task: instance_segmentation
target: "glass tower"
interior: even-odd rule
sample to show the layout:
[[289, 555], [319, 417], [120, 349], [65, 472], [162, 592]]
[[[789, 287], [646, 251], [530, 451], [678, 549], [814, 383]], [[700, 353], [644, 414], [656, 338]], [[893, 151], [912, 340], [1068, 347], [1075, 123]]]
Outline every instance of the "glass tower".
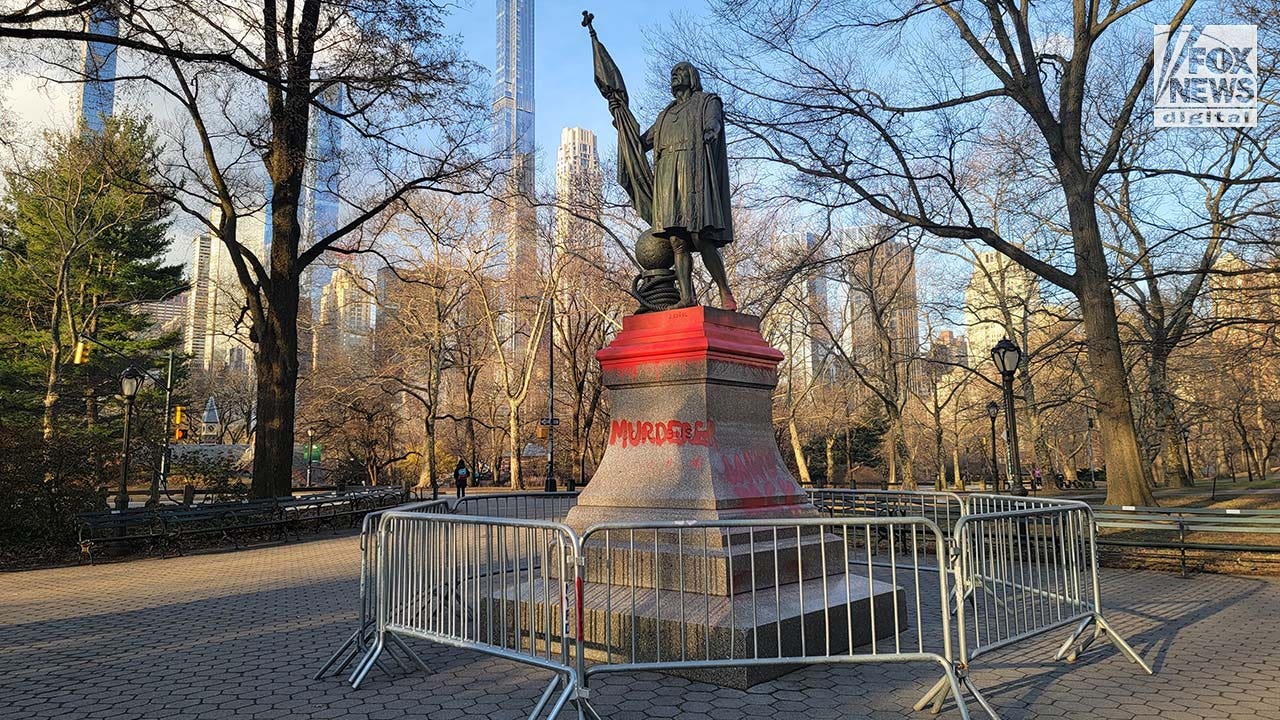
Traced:
[[[98, 133], [103, 130], [106, 118], [112, 116], [114, 101], [114, 82], [116, 75], [117, 46], [104, 42], [87, 42], [84, 53], [82, 94], [81, 99], [81, 118], [86, 132]], [[119, 20], [100, 5], [92, 11], [88, 21], [88, 32], [97, 35], [118, 36]]]
[[517, 272], [522, 268], [531, 269], [530, 263], [534, 262], [534, 240], [536, 217], [527, 203], [521, 203], [519, 198], [532, 198], [534, 187], [534, 0], [496, 0], [496, 52], [493, 115], [495, 148], [500, 155], [499, 170], [508, 173], [508, 193], [512, 202], [503, 203], [495, 219], [498, 231], [505, 239], [508, 269]]
[[[338, 229], [340, 199], [342, 122], [335, 115], [344, 112], [344, 95], [340, 86], [333, 85], [322, 94], [321, 101], [332, 113], [312, 109], [311, 139], [310, 146], [313, 155], [308, 165], [307, 196], [304, 207], [309, 245], [313, 245]], [[323, 256], [308, 267], [304, 291], [310, 293], [313, 311], [319, 307], [324, 288], [332, 279], [334, 270], [330, 257]]]

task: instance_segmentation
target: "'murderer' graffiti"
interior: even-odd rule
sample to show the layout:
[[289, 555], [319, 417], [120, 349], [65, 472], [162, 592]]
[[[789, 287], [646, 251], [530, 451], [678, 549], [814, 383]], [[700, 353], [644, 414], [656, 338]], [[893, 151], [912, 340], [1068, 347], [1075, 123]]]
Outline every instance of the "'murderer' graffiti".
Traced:
[[664, 422], [657, 422], [622, 420], [612, 420], [609, 445], [620, 445], [624, 448], [650, 444], [660, 446], [668, 444], [682, 445], [689, 444], [709, 447], [715, 444], [715, 424], [713, 420], [697, 421], [692, 423], [675, 420]]

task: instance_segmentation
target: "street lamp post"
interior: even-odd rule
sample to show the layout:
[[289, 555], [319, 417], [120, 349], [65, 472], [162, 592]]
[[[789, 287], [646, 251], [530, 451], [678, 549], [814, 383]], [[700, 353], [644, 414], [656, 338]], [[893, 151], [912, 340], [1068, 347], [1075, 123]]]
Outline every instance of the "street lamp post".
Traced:
[[305, 483], [307, 488], [312, 487], [312, 470], [314, 451], [314, 430], [308, 427], [307, 434], [308, 441], [307, 448], [307, 459]]
[[993, 486], [993, 490], [998, 492], [1000, 488], [999, 481], [999, 465], [997, 457], [996, 432], [996, 420], [999, 414], [1000, 408], [998, 403], [993, 400], [988, 403], [986, 407], [986, 412], [990, 422], [991, 463]]
[[160, 493], [162, 487], [167, 491], [168, 478], [170, 471], [170, 446], [174, 355], [171, 349], [167, 357], [167, 366], [165, 390], [163, 449], [157, 472], [153, 477], [148, 505], [158, 506]]
[[1022, 354], [1019, 347], [1007, 338], [1003, 338], [992, 350], [993, 360], [1002, 377], [1007, 435], [1006, 442], [1006, 455], [1008, 459], [1008, 472], [1012, 476], [1009, 483], [1012, 487], [1012, 494], [1019, 496], [1027, 496], [1027, 490], [1022, 481], [1014, 406], [1013, 379], [1022, 359]]
[[129, 366], [120, 375], [121, 395], [125, 402], [125, 417], [123, 437], [123, 448], [122, 467], [116, 503], [116, 510], [123, 514], [129, 507], [128, 488], [131, 442], [131, 418], [136, 395], [142, 383], [144, 376], [135, 366]]
[[554, 377], [555, 323], [555, 286], [552, 285], [548, 303], [548, 326], [549, 332], [548, 355], [548, 438], [547, 470], [544, 485], [544, 492], [556, 492], [557, 486], [554, 471], [555, 443], [554, 444], [555, 428], [554, 397], [555, 391]]

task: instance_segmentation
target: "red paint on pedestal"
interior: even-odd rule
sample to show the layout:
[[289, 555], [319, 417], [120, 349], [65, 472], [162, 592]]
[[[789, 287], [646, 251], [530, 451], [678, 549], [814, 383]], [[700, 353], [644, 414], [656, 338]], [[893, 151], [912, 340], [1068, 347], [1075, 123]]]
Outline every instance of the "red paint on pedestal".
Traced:
[[611, 343], [596, 354], [603, 371], [629, 374], [643, 367], [711, 360], [729, 362], [774, 371], [784, 354], [767, 344], [760, 333], [760, 319], [750, 315], [704, 307], [690, 308], [627, 316], [623, 320], [623, 329]]

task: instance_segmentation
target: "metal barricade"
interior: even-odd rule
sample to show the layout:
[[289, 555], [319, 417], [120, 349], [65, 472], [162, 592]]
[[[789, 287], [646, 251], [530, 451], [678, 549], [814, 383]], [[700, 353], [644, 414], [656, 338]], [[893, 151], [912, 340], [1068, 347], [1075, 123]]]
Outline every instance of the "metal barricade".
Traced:
[[[378, 562], [376, 537], [381, 519], [387, 513], [392, 511], [414, 513], [448, 513], [450, 509], [447, 499], [410, 503], [391, 509], [368, 513], [364, 517], [359, 538], [361, 561], [358, 602], [358, 626], [313, 677], [318, 680], [332, 672], [336, 674], [344, 673], [352, 661], [359, 657], [369, 656], [376, 623], [376, 579]], [[392, 652], [392, 659], [403, 668], [405, 664]], [[387, 668], [378, 661], [378, 665], [386, 672]]]
[[511, 492], [513, 493], [477, 494], [458, 499], [453, 501], [452, 512], [461, 515], [530, 519], [539, 519], [557, 521], [562, 520], [577, 502], [578, 492]]
[[426, 669], [404, 640], [413, 637], [485, 653], [552, 671], [553, 675], [529, 717], [538, 718], [546, 708], [551, 719], [571, 700], [585, 713], [593, 715], [580, 687], [580, 653], [570, 653], [579, 636], [570, 625], [580, 594], [578, 538], [568, 526], [547, 521], [458, 516], [436, 516], [392, 511], [384, 515], [378, 529], [377, 621], [372, 653], [356, 667], [351, 680], [357, 688], [383, 649], [394, 645]]
[[425, 667], [404, 641], [412, 637], [485, 652], [553, 671], [531, 718], [575, 704], [580, 716], [597, 717], [588, 700], [590, 679], [602, 673], [640, 671], [760, 673], [771, 667], [829, 663], [928, 662], [940, 665], [943, 675], [915, 707], [939, 709], [953, 695], [962, 717], [969, 718], [965, 697], [976, 700], [991, 717], [998, 717], [969, 677], [972, 661], [995, 650], [1073, 624], [1077, 625], [1054, 657], [1072, 659], [1103, 635], [1149, 674], [1151, 669], [1109, 625], [1101, 609], [1095, 522], [1090, 506], [1077, 501], [977, 494], [962, 499], [952, 493], [822, 490], [812, 493], [816, 507], [834, 517], [722, 521], [606, 523], [591, 527], [579, 537], [564, 524], [541, 519], [445, 514], [451, 510], [561, 516], [576, 499], [569, 494], [479, 496], [466, 502], [443, 501], [369, 515], [362, 535], [361, 626], [322, 671], [343, 670], [363, 653], [350, 678], [357, 687], [385, 652]]
[[862, 490], [858, 489], [823, 488], [819, 489], [807, 489], [808, 496], [820, 511], [832, 517], [923, 517], [937, 525], [946, 539], [950, 539], [951, 531], [955, 524], [965, 513], [965, 500], [955, 492], [941, 491]]
[[1078, 507], [1085, 504], [1080, 501], [1047, 497], [1018, 496], [981, 493], [969, 493], [964, 498], [964, 515], [979, 515], [1027, 509], [1062, 507]]
[[586, 581], [583, 592], [584, 652], [597, 662], [583, 669], [583, 685], [602, 673], [660, 670], [686, 673], [733, 669], [748, 673], [771, 666], [888, 662], [935, 663], [943, 669], [940, 683], [952, 690], [962, 717], [969, 718], [953, 656], [946, 552], [926, 557], [923, 547], [946, 547], [942, 532], [933, 521], [919, 517], [882, 517], [650, 523], [605, 523], [588, 528], [582, 537]]
[[[957, 524], [954, 534], [955, 574], [967, 584], [957, 602], [958, 665], [967, 668], [981, 655], [1071, 624], [1078, 624], [1054, 657], [1073, 659], [1104, 634], [1121, 652], [1151, 675], [1151, 669], [1103, 617], [1098, 572], [1095, 522], [1089, 505], [1075, 501], [989, 496], [969, 497], [971, 509], [1022, 507], [966, 515]], [[940, 682], [917, 704], [917, 710], [932, 702], [939, 708], [951, 689]], [[1094, 625], [1094, 633], [1076, 645], [1090, 624]], [[973, 689], [967, 673], [961, 681]]]

